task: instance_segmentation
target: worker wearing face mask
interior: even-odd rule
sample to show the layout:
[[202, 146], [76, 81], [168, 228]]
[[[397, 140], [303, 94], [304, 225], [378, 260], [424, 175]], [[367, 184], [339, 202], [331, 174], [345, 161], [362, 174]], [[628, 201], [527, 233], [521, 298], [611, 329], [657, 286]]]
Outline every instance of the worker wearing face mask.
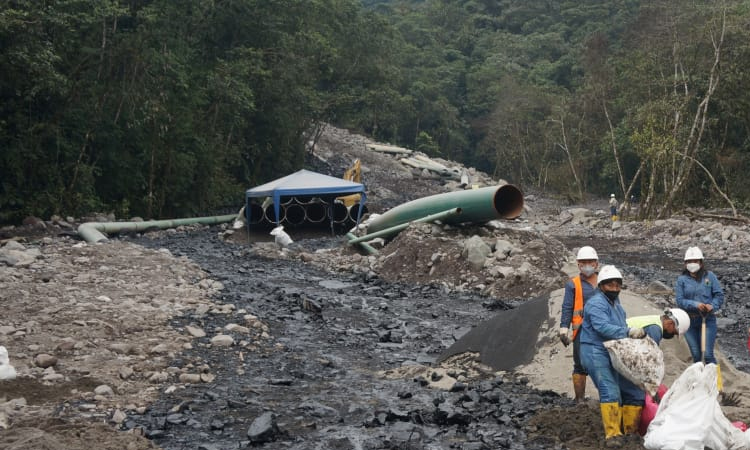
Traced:
[[[675, 296], [678, 306], [687, 312], [691, 320], [690, 327], [685, 334], [686, 339], [694, 362], [716, 363], [714, 352], [714, 346], [717, 334], [716, 313], [722, 306], [724, 302], [724, 294], [718, 279], [713, 272], [706, 270], [702, 251], [697, 247], [689, 247], [686, 252], [684, 258], [685, 269], [678, 277], [675, 287]], [[701, 337], [704, 320], [705, 322], [705, 354], [701, 348]]]
[[[576, 259], [580, 274], [567, 282], [565, 287], [559, 332], [560, 341], [567, 347], [572, 341], [573, 345], [573, 358], [574, 364], [572, 378], [575, 399], [578, 403], [585, 401], [585, 391], [587, 374], [580, 361], [580, 328], [583, 321], [583, 313], [585, 302], [596, 292], [598, 263], [598, 256], [594, 248], [587, 246], [582, 246], [577, 253]], [[572, 335], [568, 335], [572, 328]]]
[[626, 320], [626, 314], [620, 302], [619, 297], [622, 285], [622, 276], [619, 270], [610, 264], [601, 267], [598, 277], [598, 290], [588, 301], [584, 310], [584, 316], [581, 334], [581, 362], [599, 391], [600, 407], [605, 435], [605, 447], [612, 448], [622, 447], [629, 439], [640, 440], [638, 429], [645, 396], [644, 391], [621, 375], [614, 368], [604, 342], [615, 339], [631, 338], [642, 339], [647, 335], [642, 327], [628, 327]]

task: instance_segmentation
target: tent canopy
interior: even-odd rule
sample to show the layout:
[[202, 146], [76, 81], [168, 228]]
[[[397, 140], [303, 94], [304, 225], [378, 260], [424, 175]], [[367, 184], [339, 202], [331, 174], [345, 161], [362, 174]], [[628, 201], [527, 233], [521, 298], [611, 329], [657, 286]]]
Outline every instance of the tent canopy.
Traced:
[[332, 198], [352, 194], [362, 194], [357, 219], [358, 224], [361, 216], [362, 207], [366, 200], [365, 189], [363, 184], [341, 179], [303, 169], [302, 170], [253, 188], [246, 191], [246, 211], [250, 211], [249, 204], [252, 198], [269, 197], [273, 199], [276, 222], [279, 226], [279, 221], [281, 197], [309, 196], [314, 197], [328, 197]]

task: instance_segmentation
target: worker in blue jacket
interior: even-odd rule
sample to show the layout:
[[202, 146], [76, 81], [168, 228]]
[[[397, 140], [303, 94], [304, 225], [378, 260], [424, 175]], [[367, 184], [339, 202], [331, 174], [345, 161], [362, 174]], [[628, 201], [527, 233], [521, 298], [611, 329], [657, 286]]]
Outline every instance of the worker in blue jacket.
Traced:
[[605, 447], [621, 447], [625, 442], [624, 434], [638, 436], [638, 427], [645, 397], [644, 391], [621, 375], [614, 369], [608, 352], [603, 343], [608, 340], [628, 338], [643, 338], [647, 335], [642, 327], [627, 327], [626, 314], [620, 303], [619, 296], [622, 285], [622, 276], [619, 270], [611, 265], [604, 265], [598, 274], [598, 291], [586, 302], [581, 338], [581, 359], [584, 367], [599, 391], [600, 406], [605, 435]]
[[[689, 247], [684, 256], [685, 269], [678, 277], [675, 287], [675, 295], [678, 306], [687, 312], [691, 320], [690, 329], [684, 334], [694, 362], [700, 362], [704, 359], [705, 364], [716, 363], [714, 348], [717, 333], [716, 314], [724, 304], [724, 294], [718, 279], [713, 272], [706, 270], [702, 251], [697, 247]], [[701, 342], [702, 326], [705, 319], [705, 355], [701, 350]]]

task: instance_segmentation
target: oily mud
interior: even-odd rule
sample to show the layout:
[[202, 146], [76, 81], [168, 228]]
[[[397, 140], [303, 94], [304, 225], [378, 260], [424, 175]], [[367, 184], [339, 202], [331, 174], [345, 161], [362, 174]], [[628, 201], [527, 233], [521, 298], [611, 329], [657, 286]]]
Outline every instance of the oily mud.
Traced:
[[[462, 381], [447, 392], [431, 387], [422, 370], [409, 378], [387, 378], [380, 373], [406, 366], [437, 366], [435, 357], [481, 321], [497, 313], [497, 303], [483, 296], [448, 292], [439, 284], [402, 284], [385, 281], [375, 274], [326, 274], [295, 260], [279, 260], [254, 253], [249, 247], [220, 241], [212, 231], [173, 235], [166, 239], [138, 239], [139, 244], [167, 248], [177, 256], [187, 256], [226, 286], [220, 298], [238, 311], [250, 311], [267, 324], [274, 339], [242, 349], [230, 348], [223, 352], [206, 352], [198, 346], [186, 352], [184, 363], [210, 365], [221, 382], [214, 385], [193, 385], [162, 397], [145, 415], [126, 421], [125, 428], [141, 428], [145, 435], [164, 448], [185, 448], [199, 442], [207, 448], [232, 448], [263, 443], [264, 448], [579, 448], [600, 448], [602, 434], [597, 404], [574, 405], [567, 396], [530, 389], [522, 377], [488, 371], [468, 375], [466, 364], [448, 368], [447, 374]], [[743, 349], [748, 310], [743, 302], [731, 301], [747, 288], [747, 263], [714, 261], [714, 270], [721, 275], [727, 297], [725, 314], [718, 344], [738, 368], [748, 367], [747, 351]], [[617, 261], [630, 278], [630, 289], [638, 290], [656, 279], [670, 286], [676, 260], [662, 251], [652, 254], [619, 244], [616, 239], [599, 243], [603, 261]], [[178, 328], [193, 324], [208, 329], [224, 329], [232, 316], [203, 318], [188, 316], [172, 323]], [[311, 251], [342, 244], [334, 238], [306, 236], [297, 244]], [[265, 413], [268, 418], [260, 437], [248, 433]], [[670, 294], [652, 296], [655, 302], [670, 306]], [[512, 308], [512, 298], [502, 308]]]
[[[396, 283], [383, 280], [375, 272], [331, 274], [297, 260], [267, 257], [252, 246], [223, 241], [213, 229], [134, 239], [139, 245], [168, 249], [177, 257], [188, 257], [225, 286], [217, 298], [231, 312], [221, 315], [186, 315], [171, 321], [177, 331], [190, 327], [204, 328], [209, 336], [222, 332], [234, 335], [232, 345], [217, 351], [207, 337], [198, 339], [172, 363], [177, 368], [209, 367], [215, 378], [211, 383], [187, 384], [168, 390], [142, 415], [131, 414], [121, 428], [142, 434], [164, 449], [198, 448], [225, 449], [263, 444], [263, 448], [397, 449], [488, 448], [536, 449], [561, 448], [592, 449], [601, 447], [602, 432], [597, 403], [575, 405], [567, 395], [529, 388], [527, 380], [510, 372], [495, 373], [467, 355], [456, 363], [437, 361], [436, 357], [477, 324], [517, 304], [512, 300], [492, 299], [476, 294], [447, 291], [441, 284]], [[630, 284], [634, 290], [651, 280], [672, 275], [666, 267], [637, 262], [622, 265], [641, 277]], [[229, 332], [250, 313], [267, 327], [266, 338], [252, 332]], [[336, 238], [307, 236], [296, 244], [312, 252], [341, 244]], [[457, 380], [447, 391], [435, 387], [442, 378]], [[605, 254], [607, 258], [629, 260], [625, 254]], [[732, 342], [726, 325], [721, 342]], [[629, 448], [643, 448], [636, 441]], [[668, 295], [660, 300], [668, 305]]]
[[[286, 256], [260, 235], [246, 241], [227, 241], [221, 227], [198, 227], [119, 237], [107, 243], [91, 246], [45, 238], [39, 246], [44, 258], [28, 267], [7, 272], [17, 281], [3, 285], [15, 302], [9, 304], [12, 333], [3, 338], [15, 361], [29, 361], [38, 352], [49, 347], [60, 360], [52, 374], [29, 365], [19, 369], [46, 377], [64, 376], [53, 386], [28, 379], [0, 384], [0, 399], [23, 398], [9, 429], [0, 432], [0, 449], [59, 448], [69, 450], [91, 448], [233, 449], [260, 446], [264, 448], [441, 449], [446, 448], [601, 449], [602, 430], [596, 401], [575, 406], [565, 390], [533, 390], [524, 375], [492, 371], [469, 352], [438, 361], [439, 355], [478, 325], [509, 310], [521, 310], [517, 291], [509, 298], [481, 296], [478, 290], [448, 289], [444, 283], [419, 283], [418, 271], [404, 266], [399, 282], [384, 279], [376, 271], [354, 271], [341, 264], [335, 272], [303, 261], [302, 254], [331, 258], [345, 243], [340, 235], [295, 235], [294, 257]], [[651, 249], [645, 240], [613, 237], [597, 242], [604, 262], [621, 261], [629, 290], [646, 293], [654, 280], [670, 285], [677, 256]], [[747, 290], [746, 263], [737, 259], [711, 261], [726, 288], [727, 298], [718, 345], [740, 367], [747, 362], [746, 329], [749, 314], [741, 295]], [[498, 335], [504, 340], [524, 332], [509, 322]], [[656, 304], [669, 305], [671, 294], [646, 294]], [[114, 395], [100, 391], [101, 383], [114, 387]], [[562, 285], [557, 277], [549, 283], [553, 290]], [[350, 249], [342, 261], [356, 261]], [[153, 317], [137, 316], [145, 307]], [[403, 245], [416, 253], [424, 247]], [[46, 341], [44, 331], [56, 330]], [[743, 414], [729, 418], [748, 421]], [[725, 346], [737, 341], [736, 351]], [[571, 237], [571, 246], [582, 237]]]
[[[395, 368], [431, 365], [442, 350], [487, 316], [486, 298], [468, 294], [449, 294], [437, 285], [403, 285], [384, 282], [373, 274], [332, 276], [298, 262], [270, 259], [219, 240], [211, 230], [171, 236], [167, 239], [138, 239], [139, 244], [167, 248], [176, 256], [188, 256], [225, 286], [220, 298], [238, 314], [251, 312], [267, 325], [272, 338], [209, 352], [198, 343], [173, 364], [209, 365], [216, 378], [214, 383], [189, 385], [162, 396], [144, 415], [130, 417], [123, 428], [138, 428], [162, 448], [234, 448], [263, 443], [265, 448], [530, 448], [549, 448], [547, 439], [526, 437], [527, 421], [538, 411], [553, 406], [573, 407], [569, 399], [551, 392], [536, 392], [510, 375], [503, 377], [489, 371], [469, 380], [460, 368], [448, 368], [448, 375], [461, 381], [448, 392], [426, 386], [439, 375], [388, 378], [381, 373]], [[175, 327], [198, 326], [206, 330], [225, 329], [237, 314], [222, 316], [185, 316], [172, 322]]]

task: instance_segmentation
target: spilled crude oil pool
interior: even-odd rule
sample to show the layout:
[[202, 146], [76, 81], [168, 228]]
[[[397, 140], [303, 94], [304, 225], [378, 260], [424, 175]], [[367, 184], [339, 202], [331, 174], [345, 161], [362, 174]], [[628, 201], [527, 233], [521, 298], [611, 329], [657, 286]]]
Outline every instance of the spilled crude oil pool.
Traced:
[[[470, 295], [446, 294], [439, 286], [403, 286], [385, 283], [373, 275], [330, 275], [298, 262], [267, 259], [254, 255], [245, 247], [223, 243], [211, 229], [159, 239], [137, 239], [141, 245], [167, 248], [176, 256], [187, 256], [226, 286], [219, 301], [235, 306], [233, 314], [186, 316], [172, 322], [177, 329], [193, 324], [211, 332], [241, 321], [243, 314], [254, 314], [269, 327], [271, 339], [225, 348], [209, 348], [206, 336], [172, 363], [175, 367], [208, 365], [216, 378], [210, 383], [196, 384], [165, 394], [142, 416], [130, 416], [124, 428], [142, 427], [146, 436], [165, 449], [233, 449], [262, 444], [263, 448], [322, 449], [501, 448], [524, 449], [552, 448], [546, 438], [528, 443], [525, 425], [537, 410], [571, 406], [571, 401], [554, 393], [530, 390], [522, 380], [491, 378], [458, 383], [451, 393], [425, 387], [427, 380], [411, 379], [386, 380], [375, 372], [414, 363], [429, 364], [447, 347], [472, 326], [493, 314], [482, 305], [488, 299]], [[308, 247], [323, 244], [305, 242]]]
[[[472, 377], [456, 384], [451, 392], [426, 387], [429, 381], [419, 377], [386, 379], [377, 372], [415, 364], [431, 365], [443, 351], [473, 326], [499, 313], [494, 306], [503, 301], [467, 294], [446, 293], [439, 285], [401, 285], [384, 282], [374, 274], [328, 274], [296, 260], [267, 259], [252, 252], [252, 246], [224, 243], [213, 229], [204, 230], [158, 238], [140, 238], [136, 241], [143, 246], [168, 248], [175, 256], [187, 256], [226, 287], [216, 302], [234, 306], [222, 314], [191, 314], [171, 322], [178, 330], [192, 324], [206, 330], [210, 336], [242, 323], [248, 313], [256, 316], [267, 325], [270, 338], [237, 336], [237, 345], [223, 348], [210, 347], [208, 337], [198, 339], [172, 363], [176, 368], [207, 368], [215, 378], [210, 383], [190, 384], [164, 394], [142, 415], [130, 415], [123, 428], [138, 428], [163, 449], [233, 449], [257, 446], [270, 449], [597, 449], [603, 444], [598, 406], [594, 402], [576, 406], [569, 397], [529, 388], [522, 378]], [[725, 287], [727, 301], [719, 335], [719, 347], [743, 371], [750, 367], [745, 344], [750, 312], [742, 298], [750, 280], [746, 264], [719, 261], [713, 266]], [[609, 261], [619, 261], [623, 270], [645, 283], [658, 279], [668, 285], [676, 275], [667, 257], [615, 246], [618, 250], [602, 251]], [[305, 249], [328, 248], [343, 243], [336, 238], [305, 239]], [[623, 449], [642, 449], [640, 442], [630, 442]], [[450, 375], [460, 376], [460, 368]]]

